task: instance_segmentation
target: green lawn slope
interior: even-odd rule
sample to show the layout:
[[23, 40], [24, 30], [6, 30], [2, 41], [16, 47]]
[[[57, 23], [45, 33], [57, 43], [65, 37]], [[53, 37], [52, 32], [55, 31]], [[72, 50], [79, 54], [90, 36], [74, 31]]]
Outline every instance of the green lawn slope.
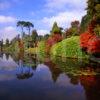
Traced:
[[81, 51], [79, 43], [80, 43], [79, 40], [80, 42], [79, 37], [80, 36], [72, 36], [72, 37], [65, 39], [62, 41], [52, 46], [51, 50], [50, 54], [51, 52], [51, 55], [64, 57], [75, 58], [88, 58], [88, 55], [87, 55]]

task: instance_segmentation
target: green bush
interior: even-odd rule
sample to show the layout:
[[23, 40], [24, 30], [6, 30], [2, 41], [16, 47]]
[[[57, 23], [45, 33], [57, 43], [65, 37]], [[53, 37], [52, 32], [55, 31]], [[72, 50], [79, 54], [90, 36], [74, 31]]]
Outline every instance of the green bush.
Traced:
[[38, 54], [40, 54], [44, 55], [45, 53], [45, 41], [41, 41], [40, 43], [39, 41], [38, 48], [38, 52], [37, 50]]
[[88, 55], [87, 55], [81, 51], [79, 43], [80, 43], [79, 40], [79, 36], [73, 36], [70, 38], [68, 38], [58, 43], [53, 46], [52, 46], [51, 50], [51, 54], [57, 56], [67, 57], [74, 58], [88, 58]]

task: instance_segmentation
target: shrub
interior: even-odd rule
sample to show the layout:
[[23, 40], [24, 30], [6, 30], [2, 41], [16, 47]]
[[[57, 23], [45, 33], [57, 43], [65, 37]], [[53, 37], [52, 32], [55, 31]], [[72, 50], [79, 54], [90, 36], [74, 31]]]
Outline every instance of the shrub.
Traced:
[[81, 51], [79, 43], [79, 36], [74, 36], [70, 38], [68, 38], [58, 43], [53, 46], [52, 46], [51, 50], [51, 54], [57, 56], [67, 57], [74, 58], [87, 58], [88, 56], [84, 53]]

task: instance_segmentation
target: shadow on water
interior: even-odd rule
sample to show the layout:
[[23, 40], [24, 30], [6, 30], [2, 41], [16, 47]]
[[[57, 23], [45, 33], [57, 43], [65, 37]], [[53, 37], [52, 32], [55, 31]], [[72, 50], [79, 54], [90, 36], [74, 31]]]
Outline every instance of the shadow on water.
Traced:
[[100, 100], [100, 96], [99, 98], [100, 92], [100, 66], [99, 64], [88, 61], [81, 60], [77, 59], [71, 59], [56, 57], [50, 57], [46, 56], [42, 58], [40, 55], [32, 54], [34, 55], [27, 55], [21, 52], [21, 53], [15, 55], [5, 54], [0, 54], [0, 99], [5, 100], [41, 100], [39, 99], [46, 100]]

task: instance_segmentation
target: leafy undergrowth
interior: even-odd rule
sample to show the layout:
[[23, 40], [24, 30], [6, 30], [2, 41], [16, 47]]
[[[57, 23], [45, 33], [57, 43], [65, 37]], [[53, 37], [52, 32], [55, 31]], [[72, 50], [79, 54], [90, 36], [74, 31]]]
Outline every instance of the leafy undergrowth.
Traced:
[[80, 46], [80, 41], [79, 36], [73, 36], [70, 38], [68, 38], [52, 46], [51, 50], [51, 54], [55, 56], [67, 57], [72, 58], [88, 58], [88, 55], [87, 55], [81, 51]]

